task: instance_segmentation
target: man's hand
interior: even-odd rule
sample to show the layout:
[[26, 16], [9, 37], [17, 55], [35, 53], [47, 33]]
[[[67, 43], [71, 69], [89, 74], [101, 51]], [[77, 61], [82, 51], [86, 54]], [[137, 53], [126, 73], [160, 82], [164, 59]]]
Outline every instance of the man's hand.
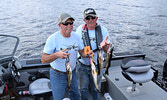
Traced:
[[67, 48], [58, 52], [57, 53], [58, 58], [64, 59], [68, 57], [70, 54], [71, 53], [68, 53], [64, 52], [68, 49]]
[[91, 50], [86, 54], [84, 53], [84, 49], [80, 50], [79, 51], [80, 55], [85, 58], [88, 57], [94, 56], [94, 52]]
[[94, 53], [91, 49], [90, 52], [86, 55], [89, 57], [93, 57], [94, 55]]
[[100, 44], [101, 47], [106, 54], [107, 52], [107, 51], [110, 45], [112, 45], [112, 43], [107, 42], [107, 40], [109, 36], [107, 36]]

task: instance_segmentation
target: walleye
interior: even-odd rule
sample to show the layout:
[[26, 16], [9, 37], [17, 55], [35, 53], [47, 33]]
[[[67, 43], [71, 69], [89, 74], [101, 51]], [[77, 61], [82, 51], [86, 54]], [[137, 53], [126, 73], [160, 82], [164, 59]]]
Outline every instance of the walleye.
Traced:
[[72, 71], [71, 66], [69, 62], [70, 61], [69, 58], [70, 57], [66, 58], [66, 64], [65, 62], [66, 67], [67, 77], [67, 81], [68, 83], [67, 88], [70, 89], [70, 86], [72, 78]]
[[109, 75], [107, 74], [109, 74], [108, 71], [108, 70], [110, 66], [110, 61], [112, 57], [113, 49], [114, 48], [111, 44], [107, 51], [107, 55], [105, 61], [106, 59], [105, 64], [105, 69], [106, 67], [105, 74]]
[[93, 55], [89, 60], [91, 67], [91, 71], [93, 79], [93, 81], [98, 92], [100, 92], [98, 87], [97, 78], [97, 72], [93, 59]]
[[101, 49], [99, 50], [98, 51], [97, 61], [98, 63], [98, 76], [101, 72], [102, 67], [103, 69], [103, 58]]

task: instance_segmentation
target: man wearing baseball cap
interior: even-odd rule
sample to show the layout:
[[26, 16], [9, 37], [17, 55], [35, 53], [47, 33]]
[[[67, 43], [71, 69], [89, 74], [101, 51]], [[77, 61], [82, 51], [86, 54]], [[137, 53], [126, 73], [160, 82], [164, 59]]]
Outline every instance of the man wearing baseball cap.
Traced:
[[49, 36], [44, 47], [43, 53], [41, 59], [42, 63], [50, 63], [51, 68], [50, 71], [50, 79], [53, 97], [54, 100], [61, 100], [63, 99], [66, 92], [67, 92], [66, 89], [68, 84], [67, 79], [67, 73], [66, 69], [67, 59], [71, 67], [72, 73], [72, 79], [70, 84], [70, 88], [68, 92], [70, 100], [80, 100], [80, 95], [78, 87], [78, 80], [75, 69], [76, 70], [75, 66], [76, 66], [77, 57], [78, 51], [81, 55], [86, 56], [88, 56], [83, 54], [83, 48], [81, 48], [78, 36], [77, 37], [76, 33], [72, 32], [74, 20], [74, 18], [70, 16], [70, 15], [66, 13], [62, 13], [58, 18], [58, 25], [60, 29], [60, 30], [56, 32]]
[[[93, 59], [95, 62], [96, 68], [99, 73], [97, 80], [100, 89], [100, 82], [102, 75], [100, 72], [101, 69], [98, 68], [98, 64], [97, 55], [99, 51], [105, 52], [106, 53], [108, 49], [111, 44], [112, 43], [109, 43], [108, 35], [109, 35], [108, 31], [104, 26], [100, 25], [97, 23], [98, 17], [94, 9], [92, 8], [88, 8], [84, 10], [83, 15], [84, 17], [83, 22], [84, 20], [85, 24], [81, 25], [77, 28], [76, 33], [80, 38], [81, 40], [81, 44], [84, 44], [84, 47], [87, 48], [89, 47], [93, 52], [94, 54]], [[81, 56], [81, 59], [77, 60], [79, 61], [79, 65], [77, 70], [78, 78], [79, 76], [80, 87], [81, 99], [84, 100], [88, 100], [89, 98], [89, 90], [91, 90], [92, 99], [95, 100], [99, 100], [100, 98], [100, 96], [98, 92], [96, 91], [98, 90], [97, 87], [95, 87], [95, 85], [97, 86], [98, 85], [94, 83], [93, 78], [91, 72], [91, 65], [89, 61], [90, 57], [85, 58]], [[90, 87], [92, 89], [89, 89], [89, 85]]]

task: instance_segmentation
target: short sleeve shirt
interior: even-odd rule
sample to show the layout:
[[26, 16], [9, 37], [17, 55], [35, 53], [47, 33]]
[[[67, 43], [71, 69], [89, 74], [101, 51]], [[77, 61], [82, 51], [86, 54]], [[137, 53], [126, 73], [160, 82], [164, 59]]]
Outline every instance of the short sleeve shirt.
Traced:
[[[70, 53], [69, 60], [70, 58], [70, 63], [73, 71], [73, 69], [75, 69], [77, 58], [78, 50], [82, 49], [81, 48], [80, 43], [80, 38], [75, 34], [77, 33], [71, 32], [71, 36], [69, 37], [63, 37], [61, 33], [59, 32], [61, 31], [59, 31], [55, 33], [48, 37], [48, 38], [44, 47], [44, 48], [43, 52], [48, 54], [52, 54], [56, 52], [60, 52], [59, 51], [64, 49], [67, 48], [66, 52]], [[65, 63], [66, 59], [57, 58], [57, 59], [50, 63], [51, 66], [57, 70], [64, 72], [66, 72], [66, 70]]]

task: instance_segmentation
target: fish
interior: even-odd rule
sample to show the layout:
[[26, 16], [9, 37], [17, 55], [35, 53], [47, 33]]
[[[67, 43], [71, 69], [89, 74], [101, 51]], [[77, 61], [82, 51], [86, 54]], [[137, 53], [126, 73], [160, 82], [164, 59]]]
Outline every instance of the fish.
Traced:
[[110, 46], [107, 51], [107, 55], [105, 59], [105, 66], [104, 67], [106, 68], [105, 73], [106, 74], [108, 75], [108, 73], [109, 75], [108, 70], [110, 66], [110, 60], [111, 60], [114, 47], [115, 46], [111, 45]]
[[67, 83], [68, 81], [67, 88], [70, 89], [70, 85], [72, 80], [72, 71], [71, 66], [69, 61], [69, 57], [67, 58], [66, 59], [66, 65], [65, 63], [66, 67], [67, 77]]
[[98, 58], [98, 75], [100, 75], [101, 71], [101, 70], [103, 67], [103, 60], [102, 51], [100, 50], [99, 49], [97, 54], [98, 56], [97, 60]]
[[100, 94], [100, 92], [97, 81], [97, 73], [98, 75], [95, 65], [95, 63], [92, 56], [89, 60], [91, 67], [91, 72], [93, 79], [93, 81], [97, 90], [97, 92], [99, 92]]

